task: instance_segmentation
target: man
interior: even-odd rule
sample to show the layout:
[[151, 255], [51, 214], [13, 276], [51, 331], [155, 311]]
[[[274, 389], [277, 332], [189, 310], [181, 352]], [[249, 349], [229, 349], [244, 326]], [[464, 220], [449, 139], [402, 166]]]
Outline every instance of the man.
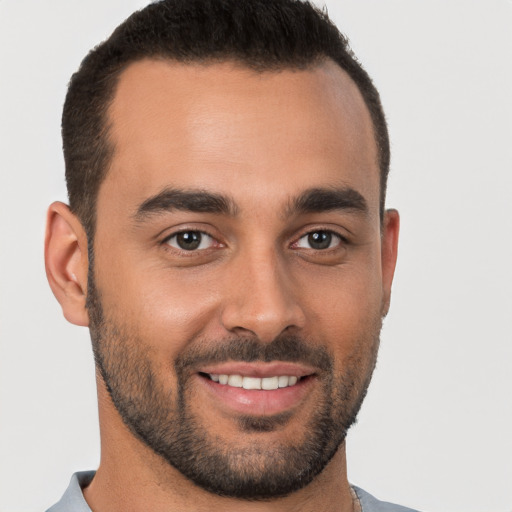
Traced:
[[96, 364], [102, 450], [98, 471], [75, 474], [62, 500], [50, 511], [227, 510], [373, 511], [410, 510], [381, 502], [347, 483], [345, 438], [366, 393], [376, 361], [382, 317], [387, 313], [397, 250], [399, 220], [397, 212], [383, 208], [390, 157], [387, 130], [377, 91], [328, 17], [309, 4], [294, 0], [163, 0], [136, 13], [88, 55], [71, 81], [63, 113], [63, 139], [70, 206], [55, 202], [49, 209], [45, 252], [48, 279], [68, 321], [89, 327]]

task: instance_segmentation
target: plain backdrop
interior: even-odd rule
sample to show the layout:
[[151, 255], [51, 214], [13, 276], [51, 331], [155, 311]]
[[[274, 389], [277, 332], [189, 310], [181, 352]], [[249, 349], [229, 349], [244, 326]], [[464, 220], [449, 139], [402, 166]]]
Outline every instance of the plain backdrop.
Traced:
[[[391, 311], [385, 323], [378, 367], [358, 423], [348, 435], [349, 479], [379, 497], [426, 511], [507, 512], [512, 511], [512, 3], [508, 0], [329, 0], [328, 10], [379, 87], [389, 121], [393, 152], [388, 204], [401, 210], [402, 228], [399, 260]], [[96, 468], [100, 454], [93, 365], [87, 330], [66, 324], [46, 282], [43, 264], [43, 238], [46, 206], [53, 200], [66, 200], [60, 136], [60, 115], [68, 79], [88, 50], [104, 38], [131, 12], [147, 3], [141, 0], [0, 0], [0, 512], [41, 512], [61, 497], [73, 471]]]

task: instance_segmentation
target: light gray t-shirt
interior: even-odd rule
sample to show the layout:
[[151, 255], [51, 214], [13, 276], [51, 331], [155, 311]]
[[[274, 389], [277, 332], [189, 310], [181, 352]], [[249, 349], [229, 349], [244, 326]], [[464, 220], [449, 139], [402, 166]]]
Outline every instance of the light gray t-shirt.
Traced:
[[[46, 511], [49, 512], [92, 512], [85, 500], [82, 492], [82, 488], [87, 486], [91, 481], [95, 473], [94, 471], [89, 471], [85, 472], [79, 472], [74, 474], [66, 491], [60, 501]], [[358, 487], [352, 486], [360, 502], [361, 506], [362, 512], [417, 512], [412, 509], [391, 503], [380, 501]]]

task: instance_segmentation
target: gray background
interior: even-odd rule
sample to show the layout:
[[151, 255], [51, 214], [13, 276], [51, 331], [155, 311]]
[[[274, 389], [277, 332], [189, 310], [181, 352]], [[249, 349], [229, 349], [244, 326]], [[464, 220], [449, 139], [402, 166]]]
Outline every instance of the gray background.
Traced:
[[[402, 211], [400, 255], [391, 312], [385, 325], [378, 368], [358, 422], [348, 437], [349, 479], [377, 496], [428, 511], [512, 511], [512, 221], [512, 3], [508, 0], [329, 0], [328, 9], [379, 87], [390, 124], [393, 152], [388, 204]], [[66, 324], [46, 283], [43, 264], [44, 216], [48, 204], [55, 199], [65, 200], [59, 123], [67, 81], [88, 49], [105, 37], [128, 13], [147, 2], [132, 0], [2, 0], [0, 8], [0, 512], [42, 511], [61, 496], [73, 471], [97, 467], [99, 448], [93, 365], [87, 330]]]

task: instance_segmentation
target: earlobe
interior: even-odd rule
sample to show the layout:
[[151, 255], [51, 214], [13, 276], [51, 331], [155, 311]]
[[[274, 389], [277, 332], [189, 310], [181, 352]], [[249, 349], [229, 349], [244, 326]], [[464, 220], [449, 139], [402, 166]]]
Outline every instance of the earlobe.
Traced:
[[385, 211], [385, 216], [383, 221], [382, 234], [381, 259], [382, 269], [383, 303], [382, 316], [385, 317], [389, 309], [390, 303], [391, 290], [397, 258], [400, 221], [398, 210], [390, 209]]
[[71, 323], [82, 326], [88, 326], [89, 321], [87, 311], [85, 306], [86, 302], [88, 262], [87, 247], [87, 238], [84, 230], [79, 220], [70, 210], [68, 206], [60, 202], [55, 202], [48, 208], [45, 242], [45, 265], [47, 277], [51, 288], [61, 306], [65, 318]]

